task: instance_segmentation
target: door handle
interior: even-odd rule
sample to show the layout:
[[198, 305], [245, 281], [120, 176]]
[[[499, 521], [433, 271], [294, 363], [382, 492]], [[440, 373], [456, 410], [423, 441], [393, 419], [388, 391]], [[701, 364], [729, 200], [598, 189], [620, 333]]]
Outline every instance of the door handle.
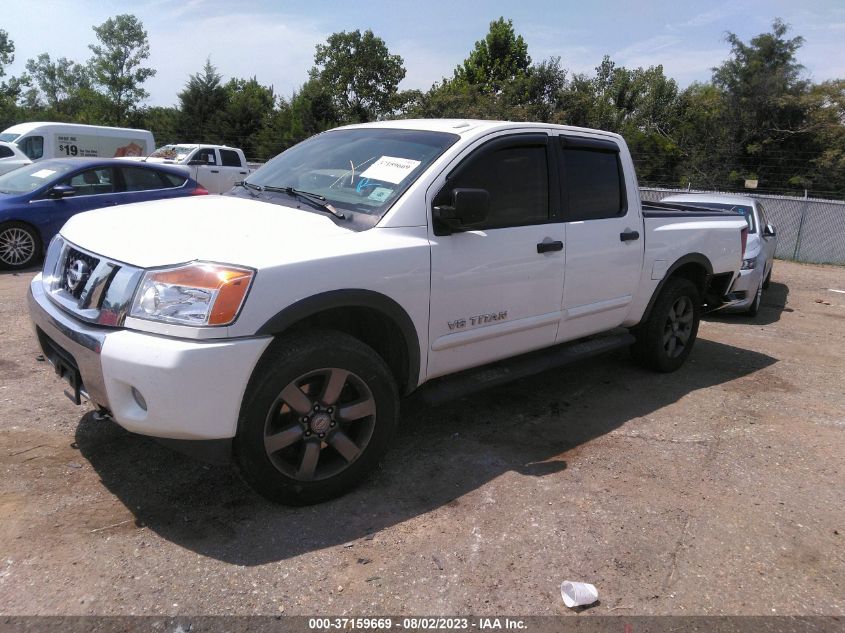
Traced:
[[219, 170], [210, 170], [211, 173], [219, 173]]
[[627, 241], [633, 241], [639, 239], [639, 231], [625, 231], [620, 234], [620, 240], [624, 242]]
[[542, 242], [537, 244], [537, 253], [543, 253], [563, 250], [563, 241], [550, 241], [548, 242]]
[[239, 171], [239, 174], [244, 175], [248, 174], [247, 173], [247, 171]]

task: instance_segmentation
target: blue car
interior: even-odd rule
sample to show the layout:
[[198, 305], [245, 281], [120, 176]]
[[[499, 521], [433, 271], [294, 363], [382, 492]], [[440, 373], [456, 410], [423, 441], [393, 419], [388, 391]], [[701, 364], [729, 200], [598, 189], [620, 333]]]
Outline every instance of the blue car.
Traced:
[[208, 194], [204, 188], [177, 168], [156, 164], [115, 159], [70, 158], [45, 160], [12, 171], [0, 176], [0, 269], [13, 270], [32, 266], [40, 260], [45, 247], [71, 216], [89, 210], [122, 204], [176, 197]]

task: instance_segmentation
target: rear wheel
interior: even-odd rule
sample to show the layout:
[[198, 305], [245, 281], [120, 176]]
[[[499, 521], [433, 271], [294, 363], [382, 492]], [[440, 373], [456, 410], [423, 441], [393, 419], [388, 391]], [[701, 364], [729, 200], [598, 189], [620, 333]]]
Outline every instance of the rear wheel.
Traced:
[[8, 270], [16, 270], [26, 268], [33, 265], [39, 260], [41, 252], [41, 242], [37, 233], [31, 226], [18, 222], [8, 222], [0, 226], [0, 268]]
[[245, 398], [235, 445], [235, 457], [243, 477], [254, 489], [271, 500], [294, 505], [310, 504], [340, 495], [357, 485], [376, 465], [387, 449], [398, 419], [398, 392], [392, 375], [383, 360], [372, 349], [348, 335], [334, 332], [301, 332], [277, 342], [268, 357], [263, 360]]
[[679, 368], [690, 354], [696, 338], [700, 319], [700, 297], [696, 286], [687, 279], [676, 277], [668, 280], [657, 299], [647, 321], [634, 330], [636, 341], [631, 348], [633, 357], [641, 364], [650, 369], [661, 372], [672, 372]]

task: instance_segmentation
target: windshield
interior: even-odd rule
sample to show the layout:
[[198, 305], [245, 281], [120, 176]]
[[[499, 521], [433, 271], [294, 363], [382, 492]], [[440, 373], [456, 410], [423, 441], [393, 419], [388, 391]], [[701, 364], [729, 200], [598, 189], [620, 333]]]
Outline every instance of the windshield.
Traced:
[[178, 161], [184, 160], [188, 155], [198, 147], [197, 145], [165, 145], [155, 150], [150, 156], [153, 158], [160, 158]]
[[424, 171], [431, 163], [460, 137], [454, 134], [426, 131], [373, 128], [335, 130], [315, 136], [287, 150], [259, 169], [247, 179], [247, 184], [260, 187], [291, 188], [325, 197], [326, 201], [341, 211], [354, 211], [380, 216]]
[[65, 163], [58, 163], [50, 161], [44, 161], [16, 169], [0, 176], [0, 193], [22, 194], [35, 190], [54, 180], [59, 176], [73, 169], [75, 166]]
[[5, 133], [0, 133], [0, 140], [7, 142], [12, 142], [16, 140], [21, 135], [14, 133], [7, 133], [3, 132]]
[[685, 201], [678, 203], [698, 208], [722, 209], [731, 210], [742, 213], [749, 227], [749, 234], [756, 233], [756, 227], [752, 207], [744, 205], [738, 205], [727, 203], [703, 202], [695, 202]]

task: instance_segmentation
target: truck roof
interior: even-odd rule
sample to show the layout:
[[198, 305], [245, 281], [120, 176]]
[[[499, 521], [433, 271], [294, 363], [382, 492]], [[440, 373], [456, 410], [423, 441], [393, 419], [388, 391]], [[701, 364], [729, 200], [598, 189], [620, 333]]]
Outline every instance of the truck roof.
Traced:
[[607, 131], [572, 126], [568, 126], [545, 123], [471, 119], [401, 119], [397, 120], [382, 121], [345, 126], [340, 129], [350, 129], [371, 127], [395, 129], [405, 129], [425, 131], [447, 132], [464, 136], [474, 136], [502, 129], [522, 128], [553, 129], [570, 132], [584, 132], [601, 134], [616, 139], [622, 139], [620, 135]]
[[148, 130], [129, 128], [113, 127], [61, 122], [27, 122], [14, 125], [8, 128], [3, 132], [25, 134], [34, 129], [46, 127], [79, 128], [86, 130], [103, 130], [111, 132], [125, 132], [149, 134]]

